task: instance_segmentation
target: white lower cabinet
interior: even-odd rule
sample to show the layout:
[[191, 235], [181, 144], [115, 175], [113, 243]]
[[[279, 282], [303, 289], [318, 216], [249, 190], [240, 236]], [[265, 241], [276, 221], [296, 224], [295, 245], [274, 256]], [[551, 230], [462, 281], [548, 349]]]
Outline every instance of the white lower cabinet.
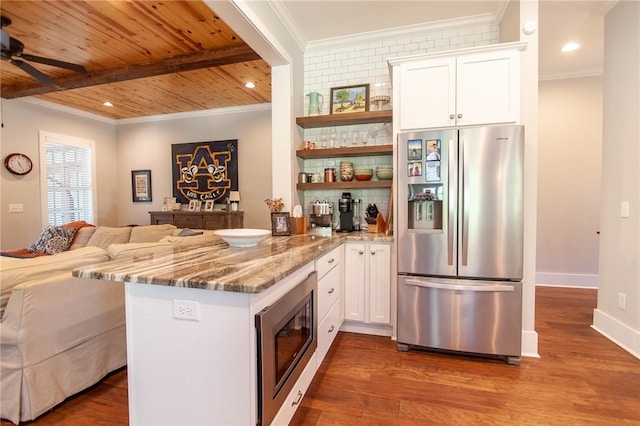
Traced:
[[373, 324], [389, 325], [391, 321], [391, 307], [390, 303], [391, 293], [391, 246], [387, 243], [356, 243], [346, 242], [345, 247], [345, 292], [344, 296], [345, 316], [345, 321]]
[[318, 321], [317, 362], [318, 366], [321, 364], [332, 343], [336, 336], [344, 318], [344, 314], [342, 299], [344, 283], [343, 278], [343, 266], [344, 244], [335, 249], [320, 258], [316, 261], [316, 269], [318, 272]]

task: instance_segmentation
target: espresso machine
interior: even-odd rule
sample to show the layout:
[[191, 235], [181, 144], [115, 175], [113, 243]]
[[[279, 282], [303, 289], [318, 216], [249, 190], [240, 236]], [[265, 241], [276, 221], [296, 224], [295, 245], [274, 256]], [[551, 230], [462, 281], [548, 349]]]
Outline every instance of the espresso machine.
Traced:
[[344, 192], [338, 202], [339, 209], [340, 213], [340, 225], [339, 232], [351, 232], [354, 230], [353, 221], [353, 217], [352, 202], [351, 193]]
[[327, 201], [321, 201], [317, 200], [311, 203], [309, 217], [310, 233], [315, 235], [324, 236], [331, 236], [332, 228], [333, 204]]

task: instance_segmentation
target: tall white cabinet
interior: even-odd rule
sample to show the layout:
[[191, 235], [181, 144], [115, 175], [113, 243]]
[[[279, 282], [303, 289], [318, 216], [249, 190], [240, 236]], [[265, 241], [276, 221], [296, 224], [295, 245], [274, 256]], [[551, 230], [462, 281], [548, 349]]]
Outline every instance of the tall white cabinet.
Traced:
[[506, 43], [504, 44], [408, 57], [389, 60], [394, 82], [394, 103], [399, 121], [398, 130], [406, 130], [487, 124], [518, 123], [520, 111], [520, 50], [526, 45], [522, 43]]
[[363, 242], [345, 242], [345, 277], [344, 310], [346, 316], [341, 330], [391, 336], [391, 243]]

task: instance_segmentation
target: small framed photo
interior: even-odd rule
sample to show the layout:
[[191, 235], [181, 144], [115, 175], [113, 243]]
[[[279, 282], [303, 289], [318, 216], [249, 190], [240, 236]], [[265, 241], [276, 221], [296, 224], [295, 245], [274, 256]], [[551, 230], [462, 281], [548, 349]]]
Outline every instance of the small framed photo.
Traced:
[[214, 201], [212, 200], [207, 200], [205, 203], [204, 207], [204, 211], [208, 212], [212, 212], [214, 208]]
[[369, 84], [364, 84], [362, 85], [346, 86], [331, 88], [331, 97], [330, 114], [340, 114], [369, 111]]
[[441, 165], [440, 161], [427, 161], [425, 165], [426, 169], [425, 182], [436, 182], [441, 180]]
[[271, 213], [271, 219], [272, 235], [279, 236], [286, 236], [291, 235], [290, 216], [289, 212], [282, 212], [278, 213]]
[[408, 162], [407, 175], [409, 177], [418, 176], [422, 176], [422, 163], [420, 162], [410, 162], [409, 164]]
[[151, 170], [135, 170], [131, 172], [132, 178], [132, 194], [133, 202], [152, 202], [151, 177]]
[[440, 161], [440, 152], [441, 142], [439, 138], [434, 140], [427, 140], [426, 143], [427, 154], [426, 161]]
[[199, 212], [201, 209], [201, 201], [197, 200], [190, 200], [189, 204], [188, 211]]
[[412, 139], [407, 141], [407, 160], [422, 160], [422, 139]]

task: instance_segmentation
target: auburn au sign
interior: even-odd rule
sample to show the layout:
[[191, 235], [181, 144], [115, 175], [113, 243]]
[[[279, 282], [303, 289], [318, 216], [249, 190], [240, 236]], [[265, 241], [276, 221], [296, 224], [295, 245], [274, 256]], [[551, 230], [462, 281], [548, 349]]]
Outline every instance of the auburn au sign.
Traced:
[[238, 191], [238, 153], [237, 140], [227, 140], [225, 141], [215, 141], [179, 144], [172, 144], [172, 160], [173, 194], [177, 202], [188, 204], [192, 200], [206, 201], [210, 200], [221, 203], [228, 197], [230, 191]]

